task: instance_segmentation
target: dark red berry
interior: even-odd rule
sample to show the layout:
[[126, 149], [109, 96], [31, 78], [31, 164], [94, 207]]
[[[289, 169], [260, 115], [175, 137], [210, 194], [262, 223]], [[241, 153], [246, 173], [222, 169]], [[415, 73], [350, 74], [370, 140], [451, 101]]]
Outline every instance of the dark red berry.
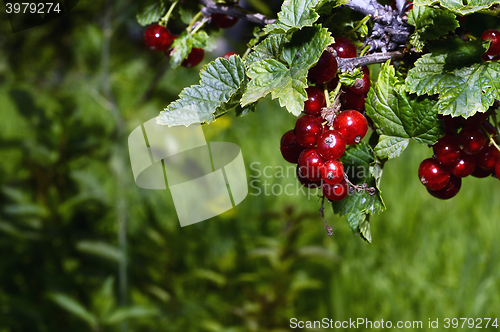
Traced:
[[473, 116], [466, 119], [462, 119], [462, 121], [464, 124], [464, 126], [477, 126], [481, 124], [485, 121], [487, 120], [489, 114], [487, 113], [489, 112], [477, 112], [477, 113], [473, 115]]
[[458, 135], [458, 139], [462, 146], [463, 151], [469, 154], [473, 155], [479, 153], [483, 149], [486, 144], [487, 140], [487, 136], [479, 127], [475, 126], [469, 126], [462, 129]]
[[344, 37], [335, 37], [335, 42], [330, 46], [333, 47], [337, 53], [337, 56], [341, 58], [352, 58], [356, 57], [357, 54], [356, 47], [350, 40]]
[[321, 181], [321, 174], [320, 170], [323, 166], [323, 165], [326, 160], [320, 156], [317, 150], [313, 148], [308, 148], [303, 151], [299, 157], [299, 164], [301, 173], [308, 179], [312, 181]]
[[463, 152], [461, 152], [460, 158], [456, 164], [450, 167], [450, 173], [455, 176], [458, 177], [462, 177], [460, 178], [466, 177], [472, 174], [474, 171], [476, 167], [476, 161], [474, 157]]
[[356, 94], [361, 95], [365, 95], [368, 91], [370, 88], [371, 83], [370, 81], [369, 74], [363, 73], [363, 77], [360, 79], [356, 79], [354, 84], [348, 88], [350, 91]]
[[223, 58], [227, 59], [228, 61], [230, 57], [230, 56], [234, 55], [238, 55], [238, 53], [234, 52], [230, 52], [232, 51], [225, 53], [223, 56]]
[[432, 158], [429, 158], [422, 161], [419, 167], [418, 173], [421, 183], [425, 185], [428, 189], [435, 190], [439, 190], [445, 187], [448, 183], [450, 179], [450, 174], [445, 167], [440, 164], [437, 160]]
[[322, 187], [322, 192], [325, 197], [332, 201], [340, 201], [344, 199], [348, 194], [349, 192], [349, 188], [347, 183], [344, 179], [341, 182], [333, 185], [323, 182]]
[[482, 56], [482, 60], [485, 61], [496, 61], [500, 60], [500, 55], [494, 56], [486, 54], [483, 54]]
[[433, 151], [437, 159], [441, 164], [446, 165], [453, 165], [457, 163], [461, 155], [461, 151], [458, 140], [452, 136], [446, 135], [438, 140], [433, 146]]
[[215, 25], [219, 27], [224, 29], [229, 28], [233, 26], [238, 22], [239, 18], [220, 13], [212, 13], [211, 18], [211, 22]]
[[443, 188], [439, 190], [434, 191], [434, 190], [427, 189], [430, 194], [435, 197], [443, 200], [452, 198], [453, 197], [458, 193], [461, 187], [461, 178], [453, 176], [452, 175], [447, 185]]
[[471, 175], [474, 177], [479, 178], [485, 178], [491, 175], [492, 175], [493, 172], [491, 171], [485, 170], [482, 168], [478, 167], [477, 166]]
[[337, 72], [338, 66], [337, 62], [333, 54], [327, 51], [324, 51], [321, 56], [316, 65], [310, 68], [308, 74], [308, 78], [320, 84], [323, 84], [329, 82], [335, 76]]
[[481, 125], [483, 129], [485, 129], [488, 134], [495, 140], [497, 139], [497, 133], [496, 129], [490, 122], [486, 121], [484, 121]]
[[340, 161], [331, 159], [331, 160], [326, 161], [320, 171], [321, 171], [321, 176], [323, 180], [324, 181], [329, 184], [336, 184], [340, 182], [344, 177], [344, 169], [343, 165]]
[[494, 170], [494, 168], [496, 164], [499, 159], [499, 152], [495, 146], [493, 145], [489, 145], [491, 146], [484, 147], [482, 151], [475, 156], [476, 162], [477, 167], [479, 167], [485, 170], [490, 171]]
[[295, 134], [293, 130], [289, 130], [282, 136], [280, 144], [280, 150], [284, 159], [291, 163], [298, 163], [299, 156], [305, 148], [296, 141]]
[[491, 56], [496, 56], [496, 55], [500, 54], [500, 31], [494, 29], [490, 29], [485, 31], [484, 31], [481, 37], [483, 40], [492, 42], [491, 43], [489, 49], [484, 53]]
[[320, 116], [321, 114], [322, 108], [326, 107], [326, 101], [325, 96], [323, 91], [317, 87], [311, 86], [306, 89], [308, 97], [304, 104], [304, 108], [305, 112], [314, 116]]
[[346, 92], [342, 94], [340, 98], [342, 109], [350, 109], [359, 111], [363, 111], [365, 108], [365, 103], [366, 95], [360, 95], [356, 94], [349, 90], [346, 91]]
[[452, 117], [449, 115], [443, 115], [439, 114], [437, 119], [443, 120], [445, 125], [445, 133], [448, 135], [453, 135], [458, 127], [460, 126], [461, 121], [459, 117]]
[[334, 91], [339, 83], [339, 81], [338, 77], [334, 77], [332, 80], [327, 83], [327, 89], [330, 91]]
[[303, 175], [299, 165], [297, 165], [296, 172], [297, 177], [300, 183], [305, 187], [310, 189], [313, 188], [319, 188], [321, 185], [321, 181], [312, 181], [308, 179]]
[[351, 145], [359, 143], [366, 134], [368, 129], [368, 123], [366, 119], [360, 112], [353, 110], [347, 110], [338, 114], [335, 118], [333, 122], [333, 128], [341, 133], [345, 140], [346, 144]]
[[499, 160], [495, 166], [495, 174], [498, 179], [500, 179], [500, 162]]
[[192, 48], [191, 52], [190, 53], [187, 58], [182, 61], [181, 66], [189, 68], [193, 67], [197, 65], [203, 60], [204, 56], [204, 50], [200, 48]]
[[318, 139], [321, 134], [323, 130], [323, 126], [318, 118], [312, 115], [306, 114], [299, 118], [296, 123], [295, 130], [296, 139], [302, 146], [307, 147], [312, 147], [316, 146]]
[[157, 24], [152, 24], [145, 30], [144, 37], [144, 41], [146, 46], [152, 50], [157, 51], [164, 51], [168, 49], [173, 41], [170, 31], [165, 27], [161, 26]]
[[318, 152], [321, 156], [327, 160], [333, 159], [337, 159], [341, 157], [345, 151], [346, 147], [346, 143], [344, 137], [339, 131], [335, 130], [326, 130], [319, 138], [317, 144], [317, 148]]

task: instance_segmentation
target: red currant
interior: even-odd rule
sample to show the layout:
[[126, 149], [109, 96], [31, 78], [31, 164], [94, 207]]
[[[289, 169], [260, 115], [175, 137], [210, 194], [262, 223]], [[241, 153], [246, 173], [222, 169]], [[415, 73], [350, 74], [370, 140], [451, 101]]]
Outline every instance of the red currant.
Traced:
[[498, 179], [500, 179], [500, 160], [496, 163], [495, 168], [495, 174]]
[[455, 196], [459, 191], [461, 187], [461, 178], [453, 176], [452, 175], [447, 185], [443, 188], [439, 190], [433, 190], [427, 189], [430, 194], [435, 197], [444, 200], [449, 199]]
[[321, 56], [316, 65], [310, 68], [308, 74], [309, 79], [313, 80], [320, 84], [326, 83], [333, 79], [337, 72], [338, 66], [337, 62], [333, 54], [327, 51], [324, 51]]
[[480, 153], [475, 156], [477, 167], [479, 167], [483, 169], [488, 171], [492, 171], [494, 168], [496, 164], [499, 159], [499, 152], [495, 146], [491, 145], [486, 147], [480, 152]]
[[347, 145], [352, 145], [360, 142], [367, 132], [368, 128], [368, 123], [366, 119], [362, 114], [357, 111], [353, 110], [347, 110], [338, 114], [335, 118], [333, 122], [333, 128], [341, 133], [345, 140]]
[[463, 152], [461, 152], [460, 157], [456, 164], [452, 166], [451, 165], [450, 172], [451, 174], [457, 177], [463, 178], [468, 176], [472, 174], [474, 171], [476, 167], [476, 160], [474, 157]]
[[436, 159], [429, 158], [422, 161], [419, 167], [418, 173], [421, 183], [425, 185], [428, 189], [435, 190], [439, 190], [445, 187], [448, 183], [450, 179], [450, 174]]
[[303, 151], [299, 157], [299, 164], [301, 173], [308, 179], [312, 181], [321, 181], [321, 174], [320, 170], [323, 166], [325, 159], [321, 157], [316, 149], [312, 148], [308, 148]]
[[460, 118], [458, 117], [452, 117], [449, 115], [443, 115], [439, 114], [437, 119], [443, 120], [445, 125], [445, 133], [448, 135], [452, 135], [454, 134], [456, 129], [460, 126]]
[[317, 143], [318, 139], [321, 134], [323, 130], [323, 126], [318, 118], [312, 115], [306, 114], [299, 118], [296, 123], [295, 130], [296, 139], [298, 143], [305, 147], [314, 147]]
[[239, 18], [220, 13], [212, 13], [211, 18], [211, 22], [218, 27], [224, 29], [229, 28], [233, 26], [238, 22]]
[[335, 42], [331, 45], [335, 50], [337, 52], [337, 56], [341, 58], [352, 58], [356, 57], [357, 53], [355, 45], [348, 39], [344, 37], [335, 37]]
[[473, 115], [473, 116], [466, 119], [462, 119], [462, 123], [463, 122], [465, 126], [477, 126], [481, 124], [485, 121], [487, 120], [489, 114], [487, 113], [489, 112], [477, 112], [477, 113]]
[[326, 101], [325, 96], [323, 91], [317, 87], [311, 86], [305, 89], [308, 96], [308, 100], [306, 100], [304, 104], [304, 108], [305, 112], [314, 116], [320, 116], [321, 114], [322, 108], [326, 107]]
[[467, 153], [473, 155], [479, 153], [483, 149], [486, 144], [487, 140], [487, 136], [479, 127], [475, 126], [469, 126], [462, 129], [458, 135], [458, 139], [462, 146], [462, 150]]
[[145, 30], [144, 37], [144, 41], [146, 46], [152, 50], [157, 51], [164, 51], [168, 49], [173, 41], [170, 31], [165, 27], [161, 26], [157, 24], [152, 24]]
[[370, 88], [371, 83], [370, 81], [369, 74], [363, 73], [363, 77], [360, 79], [356, 79], [355, 83], [351, 86], [348, 89], [352, 92], [359, 95], [365, 95], [368, 91]]
[[280, 144], [280, 150], [284, 159], [291, 163], [298, 163], [299, 156], [305, 148], [299, 144], [296, 140], [295, 134], [293, 130], [289, 130], [282, 136]]
[[321, 185], [321, 181], [312, 181], [308, 179], [303, 175], [299, 165], [297, 165], [296, 172], [297, 177], [300, 183], [305, 187], [310, 189], [313, 188], [319, 188]]
[[346, 92], [342, 94], [340, 98], [341, 104], [343, 109], [350, 109], [359, 111], [363, 111], [365, 108], [365, 103], [366, 95], [360, 95], [356, 94], [349, 90], [346, 91]]
[[486, 121], [484, 121], [481, 125], [492, 138], [496, 141], [497, 137], [497, 134], [496, 129], [490, 122]]
[[485, 170], [482, 168], [478, 167], [477, 166], [471, 175], [474, 177], [479, 178], [485, 178], [491, 175], [492, 175], [492, 171]]
[[435, 155], [437, 160], [443, 165], [453, 165], [457, 163], [461, 155], [461, 151], [458, 140], [452, 136], [446, 135], [438, 140], [433, 147], [433, 151]]
[[333, 159], [337, 159], [341, 157], [345, 151], [346, 147], [346, 143], [344, 137], [339, 131], [335, 130], [326, 130], [319, 138], [317, 144], [317, 148], [318, 152], [321, 156], [327, 160]]
[[482, 60], [485, 61], [496, 61], [500, 60], [500, 55], [494, 56], [486, 54], [483, 54], [482, 56]]
[[238, 53], [234, 52], [230, 52], [232, 51], [225, 53], [223, 56], [223, 58], [229, 60], [230, 56], [234, 55], [238, 55]]
[[332, 201], [340, 201], [342, 200], [348, 195], [349, 189], [347, 182], [344, 180], [340, 181], [342, 182], [332, 185], [327, 183], [323, 183], [322, 186], [322, 192], [325, 197]]
[[485, 54], [493, 56], [500, 54], [500, 31], [494, 29], [490, 29], [485, 31], [484, 31], [481, 37], [483, 40], [492, 42], [491, 43], [489, 48], [485, 53]]
[[190, 53], [187, 58], [182, 61], [181, 66], [189, 68], [193, 67], [197, 65], [203, 60], [204, 56], [204, 50], [200, 48], [192, 48], [191, 52]]
[[330, 184], [336, 184], [340, 182], [344, 177], [344, 169], [343, 165], [340, 161], [332, 159], [327, 161], [326, 161], [323, 166], [320, 170], [322, 179], [327, 183]]

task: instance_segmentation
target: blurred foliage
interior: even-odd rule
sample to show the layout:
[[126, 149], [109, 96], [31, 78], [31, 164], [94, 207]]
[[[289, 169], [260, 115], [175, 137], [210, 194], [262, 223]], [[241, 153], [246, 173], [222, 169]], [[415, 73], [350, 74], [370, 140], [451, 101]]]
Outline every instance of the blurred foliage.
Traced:
[[[375, 320], [423, 320], [450, 317], [497, 317], [500, 310], [500, 265], [498, 181], [494, 179], [465, 179], [459, 196], [446, 203], [429, 196], [416, 177], [419, 162], [431, 153], [426, 147], [411, 145], [402, 158], [387, 163], [382, 185], [388, 210], [384, 215], [372, 217], [372, 232], [377, 240], [372, 247], [353, 236], [344, 220], [327, 211], [327, 222], [334, 227], [334, 237], [327, 237], [317, 212], [320, 204], [318, 198], [278, 192], [279, 186], [291, 185], [296, 191], [295, 168], [285, 163], [278, 150], [280, 136], [294, 124], [294, 117], [269, 100], [263, 102], [256, 112], [240, 118], [226, 115], [204, 129], [207, 140], [235, 142], [242, 150], [251, 184], [249, 197], [236, 208], [211, 220], [180, 228], [169, 191], [147, 191], [134, 185], [125, 138], [134, 128], [157, 115], [184, 87], [198, 82], [197, 69], [170, 70], [163, 54], [151, 52], [142, 45], [142, 28], [135, 20], [135, 5], [130, 2], [80, 2], [74, 10], [62, 18], [13, 35], [6, 18], [0, 13], [0, 284], [0, 331], [288, 331], [290, 317], [306, 320], [364, 318]], [[245, 50], [241, 42], [251, 35], [252, 28], [241, 23], [218, 39], [221, 46], [206, 58], [206, 62], [230, 49]], [[256, 5], [278, 8], [281, 1], [253, 1]], [[288, 177], [275, 174], [279, 167], [287, 167]]]

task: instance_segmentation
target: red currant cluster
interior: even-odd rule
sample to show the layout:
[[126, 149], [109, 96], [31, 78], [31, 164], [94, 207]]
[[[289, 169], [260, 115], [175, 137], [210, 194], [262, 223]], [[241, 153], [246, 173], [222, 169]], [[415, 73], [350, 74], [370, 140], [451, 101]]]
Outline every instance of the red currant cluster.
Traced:
[[[368, 131], [368, 122], [364, 115], [356, 110], [364, 111], [364, 102], [370, 83], [367, 68], [363, 72], [363, 78], [357, 80], [353, 86], [344, 89], [342, 96], [348, 95], [350, 99], [341, 102], [343, 110], [339, 111], [332, 107], [326, 107], [326, 100], [324, 92], [317, 86], [309, 86], [306, 90], [308, 97], [304, 105], [304, 110], [306, 114], [297, 119], [295, 129], [285, 133], [281, 139], [280, 149], [284, 159], [291, 163], [297, 163], [297, 176], [301, 184], [308, 188], [316, 188], [320, 187], [324, 196], [333, 201], [339, 201], [345, 198], [349, 191], [349, 184], [344, 172], [343, 164], [338, 160], [344, 153], [347, 145], [358, 144]], [[327, 84], [328, 91], [337, 88], [338, 81], [335, 77], [337, 73], [337, 63], [334, 53], [339, 57], [356, 57], [356, 47], [348, 39], [341, 37], [335, 37], [335, 43], [330, 46], [328, 51], [324, 51], [316, 65], [309, 70], [308, 76], [309, 80], [318, 84]], [[350, 107], [353, 103], [357, 107]]]
[[491, 43], [488, 49], [483, 56], [483, 60], [488, 61], [495, 61], [500, 60], [500, 31], [494, 29], [491, 29], [484, 31], [481, 37], [483, 40], [491, 42]]
[[490, 143], [490, 136], [496, 141], [497, 136], [495, 127], [487, 121], [488, 113], [478, 113], [472, 117], [465, 119], [459, 117], [455, 118], [448, 116], [440, 117], [445, 121], [446, 135], [438, 140], [433, 146], [434, 157], [423, 160], [420, 165], [418, 173], [420, 180], [426, 187], [428, 191], [432, 196], [442, 199], [448, 199], [453, 197], [459, 192], [461, 185], [461, 179], [470, 175], [480, 178], [486, 177], [496, 173], [497, 178], [500, 178], [500, 170], [499, 151], [494, 143]]
[[[144, 34], [144, 42], [147, 47], [154, 51], [165, 52], [165, 56], [170, 56], [171, 46], [174, 41], [178, 36], [171, 34], [168, 28], [165, 27], [158, 24], [151, 24], [146, 30]], [[213, 13], [211, 16], [211, 22], [219, 28], [228, 28], [233, 26], [237, 23], [239, 19], [225, 14]], [[202, 48], [192, 48], [187, 58], [182, 61], [181, 65], [188, 68], [196, 66], [203, 60], [205, 52]]]

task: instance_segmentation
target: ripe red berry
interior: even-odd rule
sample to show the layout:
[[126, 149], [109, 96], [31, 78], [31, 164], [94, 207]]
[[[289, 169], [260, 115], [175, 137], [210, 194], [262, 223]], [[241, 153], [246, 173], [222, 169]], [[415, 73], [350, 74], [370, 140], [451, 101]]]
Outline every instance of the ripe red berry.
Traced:
[[347, 196], [349, 192], [349, 188], [347, 182], [344, 180], [340, 181], [342, 182], [332, 185], [324, 182], [322, 185], [322, 192], [325, 197], [332, 201], [341, 201]]
[[359, 95], [349, 90], [347, 90], [341, 95], [340, 99], [342, 108], [345, 109], [350, 109], [359, 111], [363, 111], [365, 108], [365, 103], [366, 95]]
[[453, 197], [458, 193], [461, 187], [461, 178], [453, 176], [452, 175], [447, 185], [443, 188], [439, 190], [434, 191], [434, 190], [427, 189], [430, 194], [435, 197], [443, 200], [452, 198]]
[[323, 166], [325, 159], [321, 157], [316, 149], [312, 148], [308, 148], [303, 151], [299, 157], [299, 164], [301, 173], [308, 179], [312, 181], [321, 181], [321, 174], [320, 170]]
[[338, 66], [337, 62], [333, 54], [327, 51], [324, 51], [321, 56], [316, 65], [310, 68], [308, 74], [308, 78], [320, 84], [326, 83], [333, 79], [337, 72]]
[[495, 174], [498, 179], [500, 179], [500, 160], [496, 163], [495, 168]]
[[458, 140], [454, 136], [446, 135], [438, 140], [433, 146], [433, 151], [435, 155], [437, 160], [443, 165], [453, 165], [457, 163], [461, 155], [461, 151]]
[[327, 161], [326, 161], [323, 166], [320, 170], [322, 179], [327, 183], [330, 184], [336, 184], [340, 182], [344, 177], [344, 169], [343, 165], [340, 161], [332, 159]]
[[295, 133], [291, 129], [282, 136], [280, 144], [280, 150], [284, 159], [291, 163], [298, 163], [299, 156], [305, 148], [296, 141]]
[[346, 147], [346, 143], [344, 137], [339, 131], [335, 130], [326, 130], [319, 138], [317, 144], [317, 148], [318, 152], [321, 156], [327, 160], [333, 159], [337, 159], [341, 157], [345, 151]]
[[348, 89], [352, 92], [359, 95], [365, 95], [368, 91], [370, 88], [371, 83], [370, 81], [369, 74], [368, 74], [364, 72], [362, 78], [360, 79], [356, 79], [354, 85], [350, 86]]
[[499, 152], [495, 146], [491, 145], [486, 147], [483, 150], [475, 156], [476, 162], [477, 167], [479, 167], [485, 170], [490, 171], [494, 170], [494, 168], [496, 164], [499, 159]]
[[321, 185], [321, 181], [312, 181], [308, 179], [303, 175], [299, 165], [297, 165], [296, 172], [297, 177], [300, 183], [305, 187], [310, 189], [313, 188], [319, 188]]
[[462, 150], [467, 153], [473, 155], [479, 153], [483, 149], [486, 144], [487, 140], [487, 136], [479, 127], [475, 126], [469, 126], [464, 128], [463, 128], [457, 136], [459, 141], [462, 145]]
[[238, 22], [239, 18], [220, 13], [212, 13], [211, 18], [211, 22], [215, 25], [219, 27], [224, 29], [229, 28], [233, 26]]
[[314, 147], [317, 143], [318, 139], [321, 134], [323, 130], [323, 126], [318, 118], [312, 115], [306, 114], [299, 118], [296, 123], [295, 130], [296, 139], [298, 143], [305, 147]]
[[476, 167], [476, 160], [474, 157], [463, 152], [461, 152], [460, 157], [456, 164], [450, 167], [450, 173], [455, 176], [461, 178], [466, 177], [472, 174], [474, 171]]
[[152, 50], [157, 51], [164, 51], [168, 49], [173, 41], [170, 31], [165, 27], [161, 26], [157, 24], [152, 24], [145, 30], [144, 37], [144, 41], [146, 46]]
[[357, 111], [353, 110], [347, 110], [338, 114], [335, 118], [333, 122], [333, 128], [341, 133], [345, 140], [346, 144], [351, 145], [359, 143], [366, 134], [368, 129], [368, 123], [366, 119], [362, 114]]
[[461, 121], [459, 117], [452, 117], [449, 115], [443, 115], [439, 114], [437, 119], [443, 120], [445, 125], [445, 133], [448, 135], [452, 135], [454, 134], [456, 129], [460, 126]]
[[492, 42], [491, 43], [489, 49], [484, 53], [491, 56], [496, 56], [496, 55], [500, 54], [500, 31], [494, 29], [490, 29], [485, 31], [484, 31], [481, 37], [483, 40]]
[[200, 48], [192, 48], [191, 52], [190, 53], [187, 58], [182, 61], [181, 66], [189, 68], [193, 67], [197, 65], [203, 60], [204, 56], [204, 50]]
[[234, 52], [230, 52], [232, 51], [225, 53], [223, 56], [223, 58], [229, 60], [230, 56], [234, 55], [238, 55], [238, 53]]
[[356, 57], [357, 54], [356, 47], [350, 40], [344, 37], [335, 37], [335, 42], [331, 45], [335, 50], [337, 52], [337, 56], [341, 58], [352, 58]]
[[304, 108], [305, 112], [311, 115], [316, 116], [320, 116], [321, 114], [322, 108], [326, 107], [326, 101], [325, 96], [323, 91], [317, 87], [311, 86], [306, 89], [308, 97], [304, 104]]
[[481, 125], [483, 129], [485, 129], [488, 134], [496, 141], [497, 137], [497, 134], [496, 129], [490, 122], [486, 121], [484, 121]]
[[466, 119], [463, 119], [462, 117], [462, 122], [463, 122], [465, 126], [477, 126], [481, 124], [485, 121], [487, 120], [489, 114], [487, 113], [489, 112], [477, 112], [477, 113], [473, 115], [473, 116]]
[[491, 171], [485, 170], [482, 168], [478, 167], [477, 166], [471, 175], [474, 177], [479, 178], [485, 178], [491, 175], [492, 175], [493, 172]]
[[439, 190], [445, 187], [448, 183], [450, 179], [450, 174], [445, 167], [440, 164], [436, 159], [429, 158], [422, 161], [419, 167], [418, 173], [421, 183], [425, 185], [428, 189], [435, 190]]

